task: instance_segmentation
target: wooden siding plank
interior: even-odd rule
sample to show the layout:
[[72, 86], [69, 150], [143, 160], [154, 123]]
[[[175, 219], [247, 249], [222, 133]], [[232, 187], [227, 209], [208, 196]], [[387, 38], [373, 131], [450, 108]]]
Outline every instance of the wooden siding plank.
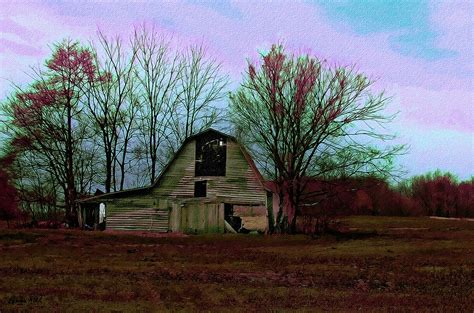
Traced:
[[106, 207], [106, 229], [123, 230], [139, 230], [148, 231], [167, 232], [169, 229], [169, 210], [165, 209], [163, 210], [147, 207], [149, 208], [126, 207], [121, 205], [117, 206], [112, 203], [108, 203]]
[[169, 196], [177, 198], [192, 198], [194, 195], [194, 181], [203, 180], [209, 181], [207, 191], [209, 197], [216, 197], [232, 199], [234, 203], [242, 202], [247, 203], [251, 202], [256, 204], [265, 205], [266, 201], [266, 193], [236, 142], [229, 140], [227, 142], [226, 176], [207, 176], [195, 177], [195, 140], [192, 140], [182, 149], [180, 153], [164, 174], [158, 186], [151, 192], [156, 196]]

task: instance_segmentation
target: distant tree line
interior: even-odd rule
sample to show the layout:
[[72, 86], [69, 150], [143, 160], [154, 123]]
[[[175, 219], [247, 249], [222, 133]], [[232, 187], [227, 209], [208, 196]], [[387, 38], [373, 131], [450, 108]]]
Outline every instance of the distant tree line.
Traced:
[[470, 180], [460, 181], [453, 175], [449, 173], [443, 173], [439, 170], [428, 174], [414, 177], [410, 180], [401, 183], [397, 188], [397, 192], [402, 196], [408, 198], [411, 203], [406, 204], [406, 215], [432, 215], [448, 217], [474, 217], [474, 176]]
[[351, 181], [351, 192], [340, 192], [337, 200], [332, 201], [331, 205], [339, 207], [343, 214], [360, 214], [404, 216], [430, 216], [453, 217], [474, 217], [474, 177], [465, 181], [459, 181], [453, 174], [437, 171], [414, 177], [402, 181], [394, 186], [390, 186], [387, 182], [371, 178], [363, 178]]
[[460, 181], [453, 175], [448, 172], [444, 173], [438, 170], [434, 172], [412, 177], [391, 185], [384, 179], [369, 176], [343, 177], [331, 179], [311, 178], [305, 178], [305, 188], [301, 193], [300, 214], [297, 220], [297, 232], [314, 233], [324, 232], [330, 227], [329, 223], [335, 222], [340, 217], [354, 215], [392, 216], [431, 216], [465, 218], [474, 218], [474, 177], [465, 181]]

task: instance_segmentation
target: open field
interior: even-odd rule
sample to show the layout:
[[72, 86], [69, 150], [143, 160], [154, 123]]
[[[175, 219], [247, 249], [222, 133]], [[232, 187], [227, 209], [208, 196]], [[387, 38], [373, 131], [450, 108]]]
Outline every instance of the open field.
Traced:
[[0, 311], [38, 311], [51, 312], [78, 311], [87, 312], [184, 311], [281, 311], [285, 312], [350, 311], [381, 312], [388, 311], [433, 312], [474, 312], [474, 222], [437, 220], [421, 218], [353, 217], [345, 221], [351, 232], [339, 236], [329, 235], [314, 239], [302, 236], [207, 235], [197, 236], [140, 236], [135, 234], [88, 232], [61, 230], [0, 230]]

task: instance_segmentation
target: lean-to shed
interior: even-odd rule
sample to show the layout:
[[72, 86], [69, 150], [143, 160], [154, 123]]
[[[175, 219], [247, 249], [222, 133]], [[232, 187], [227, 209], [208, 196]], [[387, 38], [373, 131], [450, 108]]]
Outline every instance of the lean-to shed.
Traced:
[[[147, 187], [109, 193], [85, 199], [79, 201], [82, 216], [95, 216], [94, 223], [98, 224], [99, 206], [105, 207], [105, 229], [120, 229], [201, 233], [206, 232], [223, 232], [226, 228], [231, 231], [248, 230], [257, 230], [264, 231], [267, 227], [267, 196], [262, 177], [251, 158], [242, 145], [233, 137], [213, 129], [209, 129], [187, 139], [160, 174], [155, 183]], [[96, 213], [90, 213], [91, 207]]]

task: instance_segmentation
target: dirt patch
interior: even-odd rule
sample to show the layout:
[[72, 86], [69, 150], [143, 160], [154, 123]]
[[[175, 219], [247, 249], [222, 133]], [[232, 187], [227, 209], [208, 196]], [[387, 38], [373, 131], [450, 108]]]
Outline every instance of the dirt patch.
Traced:
[[[109, 231], [101, 232], [70, 230], [0, 230], [0, 239], [15, 244], [15, 248], [0, 248], [0, 306], [5, 312], [16, 311], [50, 312], [52, 307], [57, 311], [111, 312], [196, 311], [229, 312], [254, 311], [303, 312], [325, 311], [350, 312], [357, 310], [368, 312], [431, 312], [472, 312], [474, 289], [474, 229], [470, 223], [435, 221], [425, 218], [358, 218], [348, 219], [348, 233], [338, 235], [330, 234], [314, 238], [299, 235], [251, 236], [227, 234], [185, 235], [177, 233], [162, 234], [137, 231]], [[458, 231], [443, 231], [455, 223]]]

